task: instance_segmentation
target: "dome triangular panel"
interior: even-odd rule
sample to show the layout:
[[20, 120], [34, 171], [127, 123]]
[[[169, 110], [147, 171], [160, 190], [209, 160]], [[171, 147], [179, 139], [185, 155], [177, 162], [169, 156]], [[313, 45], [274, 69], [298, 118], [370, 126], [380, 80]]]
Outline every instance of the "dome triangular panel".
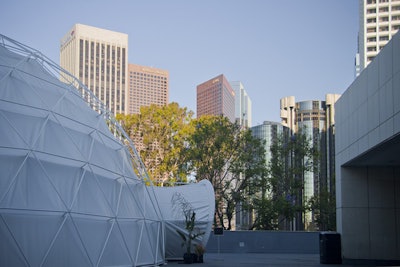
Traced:
[[62, 226], [56, 236], [54, 242], [49, 249], [48, 253], [44, 260], [43, 266], [53, 267], [54, 266], [66, 267], [71, 266], [94, 266], [86, 252], [88, 250], [82, 245], [81, 238], [76, 230], [76, 226], [69, 214], [65, 214], [62, 218], [64, 219]]
[[104, 250], [101, 259], [100, 257], [99, 265], [102, 266], [118, 265], [125, 266], [133, 266], [133, 261], [130, 257], [129, 253], [125, 244], [125, 241], [119, 230], [118, 224], [114, 221], [113, 225], [107, 241], [105, 244]]
[[97, 263], [103, 250], [105, 244], [112, 225], [111, 221], [107, 218], [101, 217], [94, 217], [82, 215], [72, 215], [77, 230], [87, 250], [88, 255], [93, 263]]
[[0, 246], [0, 266], [28, 266], [29, 263], [26, 258], [21, 251], [18, 244], [12, 235], [9, 230], [10, 229], [8, 225], [6, 225], [4, 219], [0, 219], [0, 235], [1, 239]]
[[[62, 224], [63, 218], [62, 213], [58, 213], [57, 216], [46, 214], [30, 214], [27, 216], [20, 213], [11, 214], [13, 213], [3, 214], [4, 220], [18, 244], [24, 256], [27, 259], [31, 266], [39, 266], [44, 258], [48, 249]], [[45, 227], [46, 231], [45, 232], [37, 231], [38, 227]], [[42, 244], [38, 247], [37, 247], [38, 243]]]
[[18, 170], [13, 182], [1, 201], [0, 205], [3, 207], [7, 207], [16, 209], [27, 210], [58, 211], [63, 211], [67, 208], [60, 198], [43, 169], [43, 164], [35, 158], [33, 152], [24, 160], [22, 166]]
[[114, 213], [111, 208], [110, 204], [107, 200], [104, 194], [98, 184], [100, 182], [99, 180], [106, 179], [107, 171], [102, 174], [96, 173], [98, 174], [93, 173], [92, 169], [88, 167], [85, 167], [85, 171], [75, 198], [71, 211], [75, 213], [80, 213], [84, 214], [111, 217], [115, 217]]

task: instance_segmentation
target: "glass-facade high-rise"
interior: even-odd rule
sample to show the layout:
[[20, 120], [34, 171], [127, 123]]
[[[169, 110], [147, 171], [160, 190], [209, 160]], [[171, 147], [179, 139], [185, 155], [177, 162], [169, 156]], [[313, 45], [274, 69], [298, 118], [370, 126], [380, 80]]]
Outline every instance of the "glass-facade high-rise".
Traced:
[[248, 128], [252, 126], [252, 103], [250, 98], [245, 89], [243, 84], [239, 81], [231, 81], [230, 84], [235, 92], [235, 116], [236, 120], [239, 124], [240, 125], [246, 128]]
[[[302, 101], [295, 104], [297, 129], [301, 129], [303, 134], [305, 134], [312, 144], [309, 144], [313, 147], [317, 147], [320, 155], [324, 155], [326, 151], [325, 143], [326, 122], [325, 101]], [[306, 171], [303, 175], [303, 190], [302, 194], [303, 202], [310, 200], [314, 195], [320, 193], [319, 183], [322, 170], [323, 161], [320, 161], [316, 168], [311, 171]], [[313, 221], [311, 212], [306, 212], [303, 217], [305, 230], [306, 230]], [[303, 162], [310, 162], [314, 159], [305, 158]]]
[[[318, 151], [318, 164], [315, 165], [313, 170], [305, 172], [303, 176], [303, 182], [304, 188], [302, 194], [302, 201], [304, 204], [314, 196], [320, 194], [321, 189], [327, 190], [330, 194], [335, 194], [335, 177], [334, 172], [335, 168], [334, 164], [335, 160], [334, 143], [334, 105], [341, 95], [333, 94], [327, 94], [325, 101], [315, 100], [295, 102], [295, 98], [292, 96], [281, 99], [281, 112], [282, 124], [290, 128], [293, 134], [301, 130], [311, 142], [309, 145]], [[303, 216], [302, 221], [302, 225], [298, 224], [298, 228], [313, 229], [315, 218], [311, 212], [306, 212]], [[313, 161], [312, 159], [304, 159], [304, 162]]]
[[[271, 147], [276, 140], [278, 138], [284, 134], [288, 134], [289, 128], [277, 122], [265, 121], [264, 120], [263, 124], [257, 125], [250, 128], [253, 136], [259, 139], [263, 142], [265, 151], [265, 163], [267, 164], [271, 161], [272, 155], [271, 151]], [[243, 205], [238, 205], [236, 209], [236, 230], [248, 230], [250, 225], [254, 222], [254, 211], [243, 209]], [[270, 191], [267, 189], [264, 190], [266, 191], [260, 190], [261, 194], [269, 195]]]

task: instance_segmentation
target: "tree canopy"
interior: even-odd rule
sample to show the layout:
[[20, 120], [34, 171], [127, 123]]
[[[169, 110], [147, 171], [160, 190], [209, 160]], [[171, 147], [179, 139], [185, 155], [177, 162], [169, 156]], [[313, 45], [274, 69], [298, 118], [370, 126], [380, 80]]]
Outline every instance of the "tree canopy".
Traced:
[[231, 123], [226, 117], [220, 116], [202, 116], [192, 121], [192, 128], [193, 132], [189, 137], [186, 157], [191, 170], [195, 175], [196, 180], [208, 179], [212, 184], [214, 188], [216, 196], [216, 211], [215, 224], [229, 229], [233, 228], [231, 224], [237, 204], [244, 200], [245, 196], [254, 190], [252, 187], [255, 178], [265, 173], [264, 150], [260, 140], [252, 136], [250, 130], [244, 129], [236, 123]]
[[193, 113], [186, 108], [182, 108], [176, 103], [171, 103], [164, 106], [149, 105], [141, 107], [140, 114], [124, 115], [117, 115], [117, 119], [123, 122], [124, 129], [129, 134], [142, 158], [151, 179], [155, 185], [162, 186], [168, 186], [176, 182], [186, 182], [186, 174], [185, 165], [182, 158], [185, 147], [187, 137], [190, 132], [190, 123]]

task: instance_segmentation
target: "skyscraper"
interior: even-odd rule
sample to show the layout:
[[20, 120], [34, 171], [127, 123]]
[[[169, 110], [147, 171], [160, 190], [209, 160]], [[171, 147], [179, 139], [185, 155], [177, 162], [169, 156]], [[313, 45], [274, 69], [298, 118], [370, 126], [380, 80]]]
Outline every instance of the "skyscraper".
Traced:
[[249, 96], [244, 88], [243, 84], [239, 81], [231, 81], [230, 84], [232, 88], [235, 92], [235, 117], [237, 122], [242, 126], [248, 128], [252, 126], [252, 104], [251, 100]]
[[128, 109], [128, 113], [132, 114], [136, 114], [140, 113], [140, 106], [150, 106], [151, 104], [155, 104], [160, 106], [167, 105], [169, 101], [169, 75], [168, 71], [156, 68], [149, 67], [132, 64], [128, 64], [129, 78], [129, 92]]
[[[271, 148], [274, 142], [284, 134], [287, 135], [289, 130], [288, 128], [277, 122], [265, 121], [262, 124], [251, 127], [252, 136], [262, 140], [264, 146], [265, 152], [265, 164], [270, 164], [272, 156]], [[248, 230], [250, 226], [254, 223], [255, 211], [253, 210], [245, 209], [246, 205], [239, 203], [236, 208], [236, 230]], [[271, 193], [269, 188], [260, 188], [258, 194], [270, 197], [270, 193]], [[250, 195], [246, 198], [254, 197]]]
[[124, 114], [128, 113], [127, 105], [128, 95], [127, 91], [128, 67], [128, 35], [126, 34], [79, 24], [75, 24], [72, 28], [61, 40], [60, 55], [60, 65], [81, 81], [115, 114], [119, 113]]
[[223, 74], [220, 75], [205, 82], [197, 86], [197, 117], [204, 115], [222, 115], [228, 118], [231, 122], [235, 122], [235, 93], [231, 86]]
[[[320, 194], [322, 188], [332, 194], [334, 194], [334, 154], [334, 105], [341, 95], [333, 94], [326, 94], [326, 101], [319, 101], [321, 100], [295, 102], [295, 98], [292, 96], [281, 99], [281, 113], [282, 125], [289, 127], [293, 133], [297, 133], [300, 129], [307, 137], [312, 142], [311, 146], [317, 148], [319, 156], [318, 164], [315, 166], [314, 171], [307, 171], [304, 175], [303, 179], [304, 187], [302, 194], [304, 205], [312, 196]], [[305, 229], [310, 229], [314, 221], [313, 216], [311, 212], [306, 212], [302, 218]]]
[[387, 43], [398, 30], [400, 27], [400, 0], [359, 0], [359, 8], [360, 18], [359, 27], [360, 25], [358, 43], [359, 46], [358, 51], [360, 55], [360, 67], [361, 71], [372, 61], [379, 52]]

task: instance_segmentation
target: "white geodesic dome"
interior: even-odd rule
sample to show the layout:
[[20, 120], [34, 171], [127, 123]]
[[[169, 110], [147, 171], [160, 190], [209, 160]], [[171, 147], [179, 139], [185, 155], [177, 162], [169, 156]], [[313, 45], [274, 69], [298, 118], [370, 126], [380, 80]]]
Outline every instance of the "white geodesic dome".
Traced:
[[165, 237], [163, 220], [152, 187], [146, 186], [146, 173], [133, 145], [100, 101], [84, 86], [37, 51], [0, 35], [0, 266], [137, 266], [162, 264], [165, 256]]
[[156, 188], [152, 186], [144, 166], [132, 142], [107, 108], [79, 81], [39, 52], [0, 34], [0, 266], [153, 266], [165, 263], [165, 258], [181, 258], [183, 251], [177, 230], [184, 233], [184, 216], [171, 200], [177, 194], [188, 202], [197, 215], [197, 228], [205, 234], [195, 240], [194, 244], [202, 243], [205, 247], [208, 240], [213, 220], [215, 201], [213, 188], [209, 181], [184, 186], [167, 188]]

